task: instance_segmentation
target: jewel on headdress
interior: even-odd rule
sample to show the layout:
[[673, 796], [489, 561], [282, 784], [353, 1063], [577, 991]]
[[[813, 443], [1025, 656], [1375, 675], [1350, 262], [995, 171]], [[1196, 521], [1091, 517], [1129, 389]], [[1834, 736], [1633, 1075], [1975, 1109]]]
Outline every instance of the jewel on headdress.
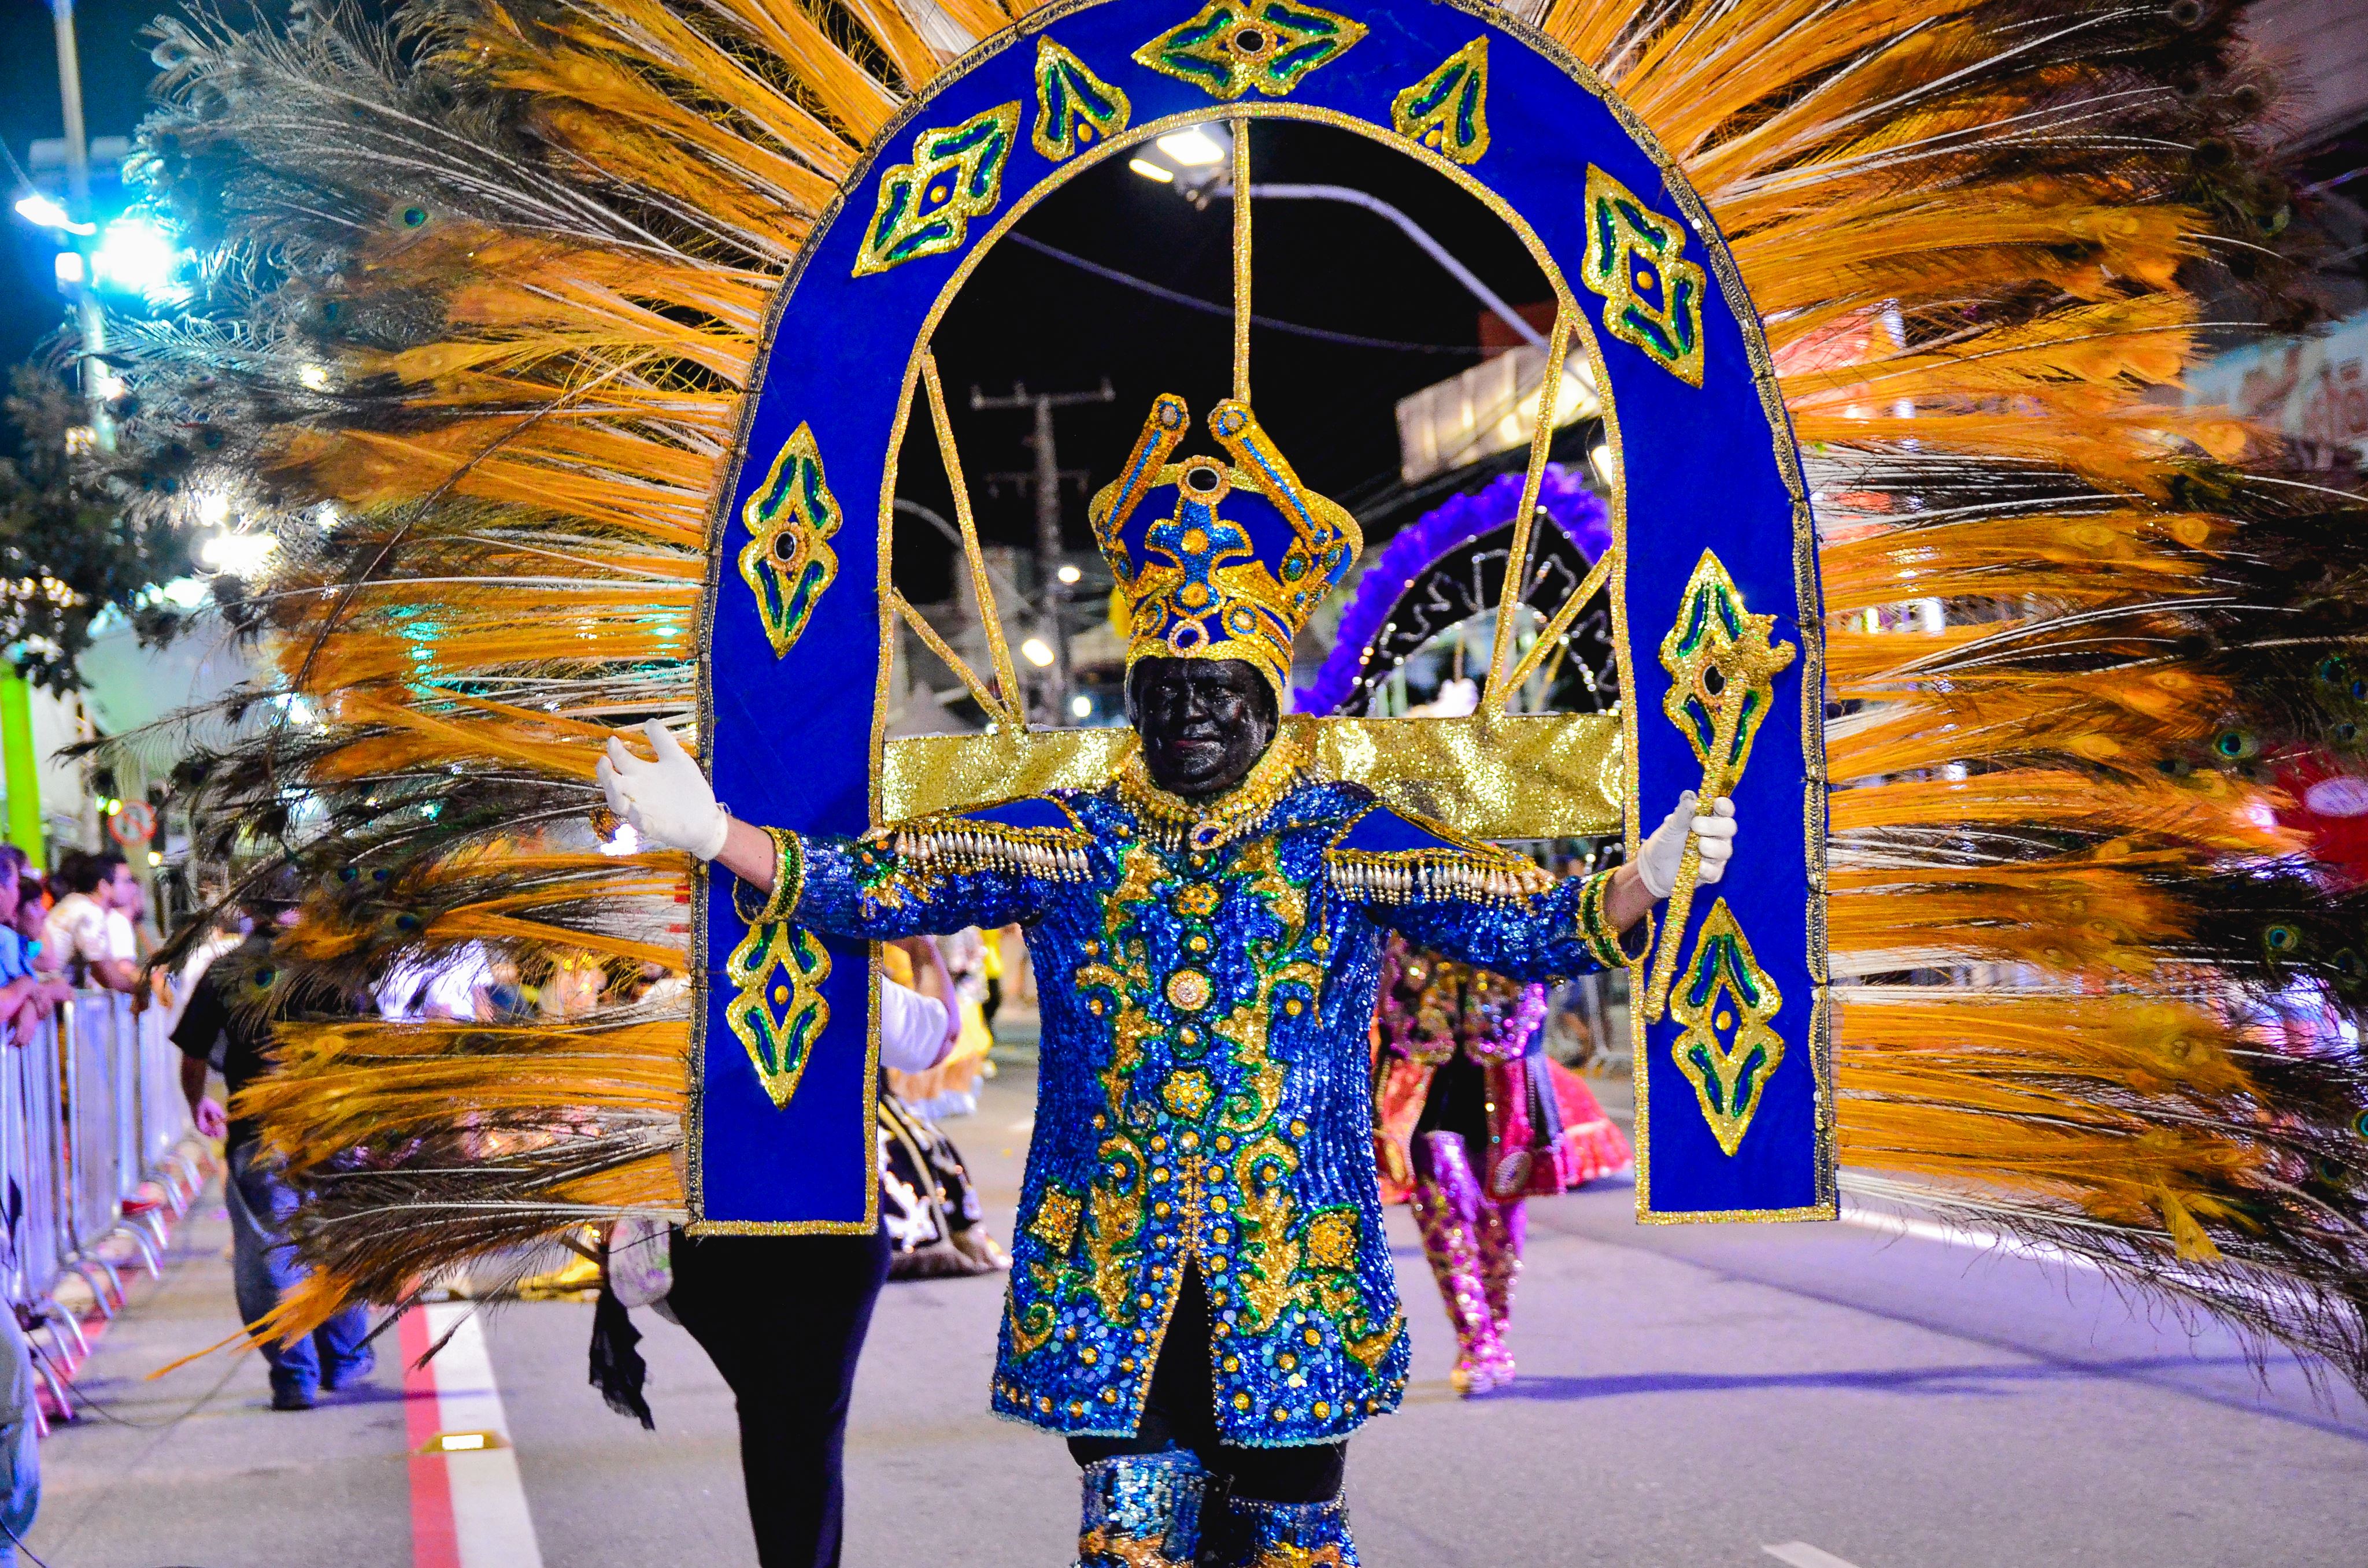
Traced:
[[1259, 670], [1281, 696], [1287, 689], [1292, 642], [1325, 594], [1346, 574], [1362, 543], [1356, 523], [1343, 508], [1303, 484], [1246, 403], [1228, 399], [1212, 410], [1208, 427], [1233, 462], [1203, 457], [1168, 461], [1190, 425], [1190, 410], [1182, 398], [1165, 393], [1156, 400], [1119, 478], [1095, 495], [1089, 513], [1097, 540], [1125, 597], [1130, 619], [1129, 667], [1145, 656], [1243, 659]]

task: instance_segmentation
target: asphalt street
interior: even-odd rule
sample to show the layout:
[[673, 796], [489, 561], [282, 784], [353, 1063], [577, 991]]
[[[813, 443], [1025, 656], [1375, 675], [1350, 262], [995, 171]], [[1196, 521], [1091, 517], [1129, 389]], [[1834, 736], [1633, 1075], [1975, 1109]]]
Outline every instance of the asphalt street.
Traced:
[[[1360, 1551], [1373, 1568], [1743, 1567], [1845, 1568], [2350, 1568], [2368, 1559], [2368, 1409], [2349, 1391], [2318, 1391], [2283, 1356], [2257, 1370], [2231, 1335], [2131, 1301], [2088, 1271], [1878, 1224], [1643, 1228], [1617, 1180], [1531, 1206], [1531, 1254], [1516, 1312], [1517, 1384], [1482, 1402], [1452, 1397], [1447, 1325], [1402, 1210], [1392, 1220], [1415, 1335], [1414, 1383], [1403, 1413], [1368, 1426], [1351, 1444], [1349, 1491]], [[177, 1234], [169, 1270], [110, 1331], [81, 1381], [108, 1412], [56, 1432], [46, 1446], [47, 1501], [29, 1544], [51, 1568], [530, 1568], [751, 1565], [729, 1393], [684, 1333], [643, 1312], [656, 1432], [609, 1413], [585, 1380], [590, 1308], [571, 1302], [511, 1303], [483, 1319], [484, 1388], [458, 1397], [450, 1366], [440, 1405], [387, 1354], [374, 1385], [300, 1415], [269, 1413], [258, 1359], [214, 1357], [151, 1382], [142, 1374], [233, 1327], [219, 1205]], [[859, 1382], [849, 1443], [849, 1568], [1054, 1568], [1074, 1553], [1076, 1474], [1059, 1441], [991, 1418], [985, 1396], [1002, 1285], [986, 1278], [891, 1285], [881, 1304]], [[978, 1115], [951, 1124], [1007, 1235], [1033, 1092], [1024, 1065], [992, 1083]], [[442, 1415], [499, 1429], [495, 1453], [406, 1458]], [[506, 1487], [531, 1540], [487, 1547], [464, 1517]], [[420, 1533], [445, 1494], [459, 1519], [457, 1558]]]

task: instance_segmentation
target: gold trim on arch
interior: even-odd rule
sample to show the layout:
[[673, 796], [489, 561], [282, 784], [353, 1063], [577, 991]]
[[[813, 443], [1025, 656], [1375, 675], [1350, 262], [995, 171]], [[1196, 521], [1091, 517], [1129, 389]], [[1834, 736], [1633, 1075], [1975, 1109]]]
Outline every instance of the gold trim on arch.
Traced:
[[[1561, 43], [1488, 0], [1438, 0], [1532, 50], [1600, 102], [1662, 176], [1669, 196], [1698, 239], [1742, 335], [1780, 473], [1792, 496], [1796, 603], [1816, 603], [1818, 570], [1805, 482], [1762, 328], [1728, 249], [1688, 177], [1631, 107]], [[1724, 1222], [1832, 1219], [1837, 1215], [1827, 968], [1824, 959], [1826, 782], [1822, 701], [1825, 629], [1814, 616], [1800, 623], [1804, 697], [1801, 708], [1804, 788], [1804, 832], [1809, 885], [1805, 960], [1813, 980], [1810, 1041], [1820, 1160], [1816, 1204], [1782, 1210], [1649, 1213], [1648, 1103], [1643, 1076], [1636, 1085], [1637, 1216], [1644, 1223]], [[707, 578], [699, 627], [702, 649], [711, 640], [719, 587], [719, 554], [781, 318], [820, 245], [903, 131], [942, 96], [942, 87], [916, 96], [880, 130], [815, 222], [772, 298], [731, 442], [722, 450], [708, 519]], [[1624, 449], [1613, 387], [1594, 333], [1581, 314], [1580, 337], [1601, 392], [1612, 476], [1609, 510], [1615, 565], [1610, 594], [1614, 653], [1624, 692], [1636, 690], [1626, 619], [1626, 486]], [[693, 1213], [700, 1210], [700, 1072], [707, 1029], [708, 867], [694, 869], [691, 1030], [685, 1199]], [[1056, 0], [975, 44], [937, 78], [948, 86], [998, 53], [1107, 0]], [[1566, 280], [1523, 221], [1498, 199], [1417, 143], [1392, 136], [1389, 143], [1463, 184], [1516, 230], [1547, 273], [1564, 310], [1576, 308]], [[880, 821], [894, 611], [883, 595], [879, 608], [882, 653], [875, 681], [871, 801], [875, 824]], [[897, 454], [910, 411], [916, 367], [909, 361], [888, 445], [877, 546], [878, 582], [888, 584]], [[861, 1221], [700, 1221], [693, 1233], [846, 1233], [867, 1232], [879, 1222], [876, 1182]], [[1042, 196], [1031, 190], [960, 262], [922, 326], [923, 345], [979, 257]], [[1384, 139], [1376, 123], [1288, 102], [1252, 102], [1230, 110], [1254, 118], [1301, 118]], [[1627, 844], [1632, 855], [1640, 838], [1640, 811], [1632, 784], [1639, 704], [1621, 705]], [[697, 712], [703, 759], [712, 755], [712, 669], [704, 658], [697, 670]], [[867, 1077], [877, 1074], [878, 949], [874, 945]], [[1208, 117], [1204, 113], [1174, 116], [1121, 145]], [[1637, 1050], [1644, 1051], [1645, 1020], [1631, 1012]], [[873, 1139], [874, 1105], [866, 1100], [865, 1137]]]

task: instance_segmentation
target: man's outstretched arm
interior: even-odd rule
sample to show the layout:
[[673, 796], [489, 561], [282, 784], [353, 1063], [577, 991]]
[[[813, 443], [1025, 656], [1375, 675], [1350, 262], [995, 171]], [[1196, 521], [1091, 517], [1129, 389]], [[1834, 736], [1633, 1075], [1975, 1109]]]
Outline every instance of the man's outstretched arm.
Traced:
[[1732, 801], [1723, 801], [1702, 812], [1690, 791], [1642, 846], [1634, 859], [1611, 871], [1572, 878], [1542, 892], [1509, 901], [1501, 894], [1477, 899], [1455, 893], [1452, 875], [1437, 880], [1438, 896], [1423, 896], [1371, 878], [1350, 896], [1372, 885], [1377, 890], [1360, 898], [1372, 918], [1425, 948], [1521, 980], [1548, 981], [1623, 965], [1640, 957], [1648, 937], [1635, 927], [1672, 889], [1689, 836], [1700, 846], [1702, 883], [1719, 881], [1732, 855], [1736, 824]]
[[[651, 847], [684, 850], [731, 871], [755, 897], [738, 901], [744, 917], [753, 922], [784, 920], [835, 936], [882, 939], [1031, 921], [1042, 914], [1061, 877], [1045, 875], [1046, 857], [1030, 853], [1025, 841], [1044, 836], [1041, 830], [1021, 830], [1009, 835], [1019, 849], [1005, 863], [975, 854], [914, 858], [906, 844], [928, 836], [932, 823], [908, 824], [897, 834], [859, 839], [837, 835], [802, 835], [754, 825], [731, 816], [720, 804], [701, 770], [662, 725], [653, 720], [643, 729], [656, 759], [644, 761], [612, 738], [597, 771], [610, 805]], [[994, 824], [956, 822], [945, 825], [964, 831], [966, 851], [1003, 834]]]

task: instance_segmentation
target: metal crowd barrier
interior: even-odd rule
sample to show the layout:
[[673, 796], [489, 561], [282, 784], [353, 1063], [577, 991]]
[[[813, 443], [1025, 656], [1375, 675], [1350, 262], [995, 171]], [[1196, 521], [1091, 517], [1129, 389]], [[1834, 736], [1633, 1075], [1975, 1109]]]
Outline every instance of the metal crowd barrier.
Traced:
[[166, 1035], [164, 1011], [153, 1006], [135, 1016], [128, 994], [84, 992], [21, 1044], [0, 1045], [0, 1212], [9, 1244], [0, 1285], [27, 1329], [48, 1327], [53, 1343], [37, 1347], [36, 1366], [61, 1411], [71, 1411], [63, 1381], [88, 1348], [78, 1318], [56, 1301], [57, 1284], [69, 1274], [85, 1281], [100, 1315], [110, 1318], [125, 1302], [121, 1268], [130, 1261], [160, 1274], [168, 1216], [177, 1217], [196, 1196], [202, 1173], [185, 1145], [193, 1131], [179, 1082], [179, 1053]]

